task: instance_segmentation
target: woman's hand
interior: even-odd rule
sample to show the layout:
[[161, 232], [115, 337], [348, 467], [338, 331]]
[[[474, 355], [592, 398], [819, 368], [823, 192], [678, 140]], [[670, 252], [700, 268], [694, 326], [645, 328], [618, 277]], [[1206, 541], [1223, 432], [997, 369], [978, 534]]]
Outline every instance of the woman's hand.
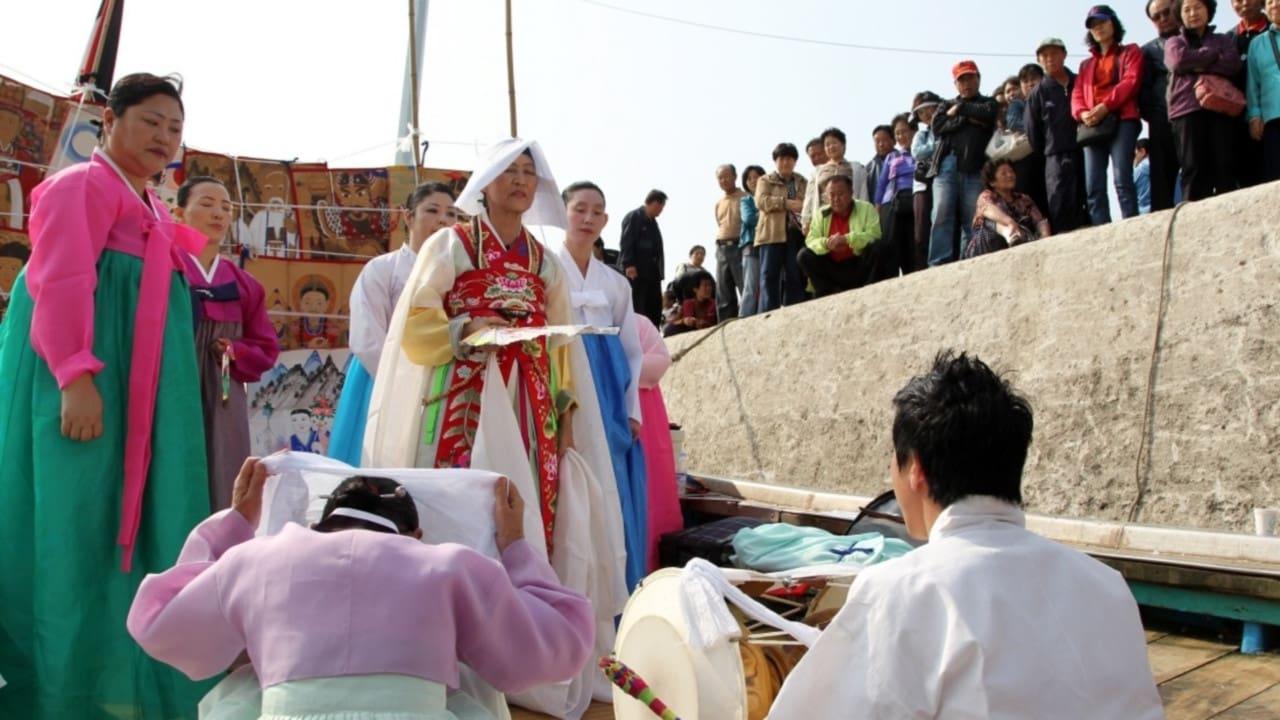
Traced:
[[501, 477], [495, 485], [495, 537], [498, 550], [502, 552], [513, 543], [524, 539], [524, 530], [523, 525], [525, 504], [517, 489], [508, 478]]
[[[479, 318], [474, 318], [465, 324], [462, 331], [462, 340], [464, 341], [471, 337], [476, 333], [493, 328], [500, 328], [512, 326], [512, 321], [499, 317], [481, 317]], [[485, 345], [481, 346], [475, 346], [473, 349], [484, 352], [489, 352], [498, 350], [500, 346], [494, 345]]]
[[94, 382], [92, 373], [84, 373], [71, 382], [62, 392], [61, 413], [61, 431], [63, 436], [76, 441], [85, 442], [97, 439], [103, 434], [103, 402]]
[[1250, 134], [1253, 140], [1260, 142], [1263, 140], [1264, 132], [1264, 123], [1261, 117], [1251, 118], [1249, 125]]
[[249, 457], [245, 461], [234, 483], [232, 497], [232, 506], [234, 510], [243, 516], [250, 525], [256, 528], [260, 522], [264, 488], [268, 474], [266, 466], [256, 457]]
[[569, 410], [562, 414], [559, 419], [558, 450], [558, 456], [562, 457], [570, 450], [574, 448], [573, 433], [573, 411]]
[[634, 419], [629, 419], [629, 424], [633, 440], [639, 438], [640, 434], [642, 430], [642, 426], [640, 422]]
[[211, 344], [211, 351], [220, 362], [223, 355], [229, 353], [233, 353], [230, 359], [234, 361], [234, 357], [232, 341], [226, 338], [217, 338]]

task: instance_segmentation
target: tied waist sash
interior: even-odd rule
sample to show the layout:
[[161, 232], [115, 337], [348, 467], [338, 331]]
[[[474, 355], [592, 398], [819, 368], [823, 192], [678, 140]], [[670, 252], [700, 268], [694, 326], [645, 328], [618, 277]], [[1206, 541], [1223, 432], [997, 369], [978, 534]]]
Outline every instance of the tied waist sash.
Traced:
[[198, 254], [208, 240], [193, 228], [177, 223], [148, 219], [143, 222], [142, 232], [137, 236], [123, 238], [112, 233], [105, 248], [142, 258], [142, 269], [135, 320], [128, 385], [123, 491], [120, 525], [116, 543], [122, 548], [122, 572], [131, 572], [132, 557], [140, 525], [142, 504], [152, 453], [151, 442], [170, 287], [174, 274], [183, 272], [183, 252]]

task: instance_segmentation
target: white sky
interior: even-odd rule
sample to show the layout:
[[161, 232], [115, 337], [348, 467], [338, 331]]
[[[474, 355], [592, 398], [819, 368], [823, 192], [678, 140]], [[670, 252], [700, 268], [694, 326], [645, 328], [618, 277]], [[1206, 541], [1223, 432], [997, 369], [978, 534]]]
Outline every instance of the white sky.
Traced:
[[[852, 159], [864, 161], [872, 155], [871, 128], [906, 110], [914, 92], [925, 89], [954, 96], [949, 70], [954, 62], [971, 54], [983, 70], [985, 93], [1028, 61], [1041, 38], [1052, 35], [1066, 40], [1073, 69], [1084, 56], [1084, 16], [1092, 3], [1080, 0], [920, 0], [911, 3], [862, 0], [601, 0], [608, 4], [710, 25], [831, 42], [939, 50], [941, 55], [882, 52], [754, 37], [665, 22], [603, 7], [587, 0], [513, 0], [517, 97], [521, 135], [539, 140], [561, 185], [577, 179], [593, 179], [606, 191], [612, 215], [605, 242], [615, 248], [621, 219], [654, 186], [671, 195], [661, 223], [669, 271], [694, 243], [714, 243], [715, 167], [724, 162], [772, 167], [769, 152], [779, 140], [802, 145], [829, 124], [846, 130]], [[326, 160], [338, 168], [392, 164], [408, 31], [407, 0], [218, 0], [214, 2], [127, 0], [116, 77], [134, 71], [179, 72], [185, 77], [186, 144], [201, 150], [277, 159]], [[508, 123], [502, 0], [431, 0], [420, 111], [430, 167], [470, 169], [479, 147], [507, 134]], [[75, 76], [99, 2], [95, 0], [3, 0], [6, 29], [0, 48], [0, 73], [39, 80], [65, 92]], [[1154, 35], [1140, 0], [1111, 2], [1129, 29], [1127, 40], [1142, 43]], [[1226, 28], [1237, 21], [1228, 2], [1221, 2], [1216, 24]], [[985, 57], [977, 53], [1026, 53], [1026, 58]]]

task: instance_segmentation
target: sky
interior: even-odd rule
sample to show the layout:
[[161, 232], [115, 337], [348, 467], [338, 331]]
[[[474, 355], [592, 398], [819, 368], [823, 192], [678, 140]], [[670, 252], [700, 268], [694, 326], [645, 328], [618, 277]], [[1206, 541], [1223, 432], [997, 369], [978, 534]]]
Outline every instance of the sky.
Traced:
[[[608, 247], [617, 247], [620, 221], [654, 187], [671, 197], [661, 218], [669, 276], [693, 244], [714, 245], [717, 165], [772, 165], [769, 152], [781, 140], [802, 145], [828, 125], [841, 127], [849, 137], [849, 157], [863, 162], [873, 155], [871, 129], [908, 109], [913, 94], [926, 89], [953, 97], [950, 67], [960, 59], [974, 58], [982, 70], [985, 93], [1032, 58], [1040, 39], [1053, 35], [1066, 40], [1072, 69], [1084, 58], [1084, 18], [1092, 3], [1073, 0], [919, 0], [910, 3], [840, 0], [513, 0], [516, 94], [520, 135], [540, 141], [560, 185], [590, 178], [605, 190], [612, 220], [603, 233]], [[126, 0], [116, 78], [133, 71], [183, 74], [187, 147], [228, 154], [276, 159], [325, 160], [335, 167], [381, 166], [393, 163], [408, 35], [408, 0], [221, 0], [209, 3]], [[419, 117], [431, 167], [471, 170], [482, 147], [509, 134], [503, 0], [430, 0]], [[63, 93], [71, 88], [99, 0], [5, 0], [6, 34], [0, 46], [0, 72]], [[1141, 0], [1111, 2], [1128, 29], [1127, 41], [1142, 43], [1155, 36]], [[1216, 23], [1223, 28], [1236, 22], [1229, 3], [1221, 2]], [[848, 45], [915, 49], [915, 53], [855, 48]], [[797, 169], [807, 175], [812, 169], [802, 157]], [[681, 24], [636, 13], [678, 18]]]

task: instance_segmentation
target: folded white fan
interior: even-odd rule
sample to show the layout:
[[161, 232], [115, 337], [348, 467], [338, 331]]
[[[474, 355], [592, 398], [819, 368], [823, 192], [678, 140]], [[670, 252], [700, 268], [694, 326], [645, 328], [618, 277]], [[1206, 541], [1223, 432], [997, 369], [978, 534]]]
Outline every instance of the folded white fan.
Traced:
[[542, 337], [556, 336], [570, 338], [580, 335], [616, 335], [620, 332], [618, 327], [602, 327], [583, 325], [554, 325], [554, 326], [499, 328], [488, 328], [478, 331], [463, 339], [463, 344], [474, 347], [490, 345], [503, 346], [518, 342], [533, 340]]

